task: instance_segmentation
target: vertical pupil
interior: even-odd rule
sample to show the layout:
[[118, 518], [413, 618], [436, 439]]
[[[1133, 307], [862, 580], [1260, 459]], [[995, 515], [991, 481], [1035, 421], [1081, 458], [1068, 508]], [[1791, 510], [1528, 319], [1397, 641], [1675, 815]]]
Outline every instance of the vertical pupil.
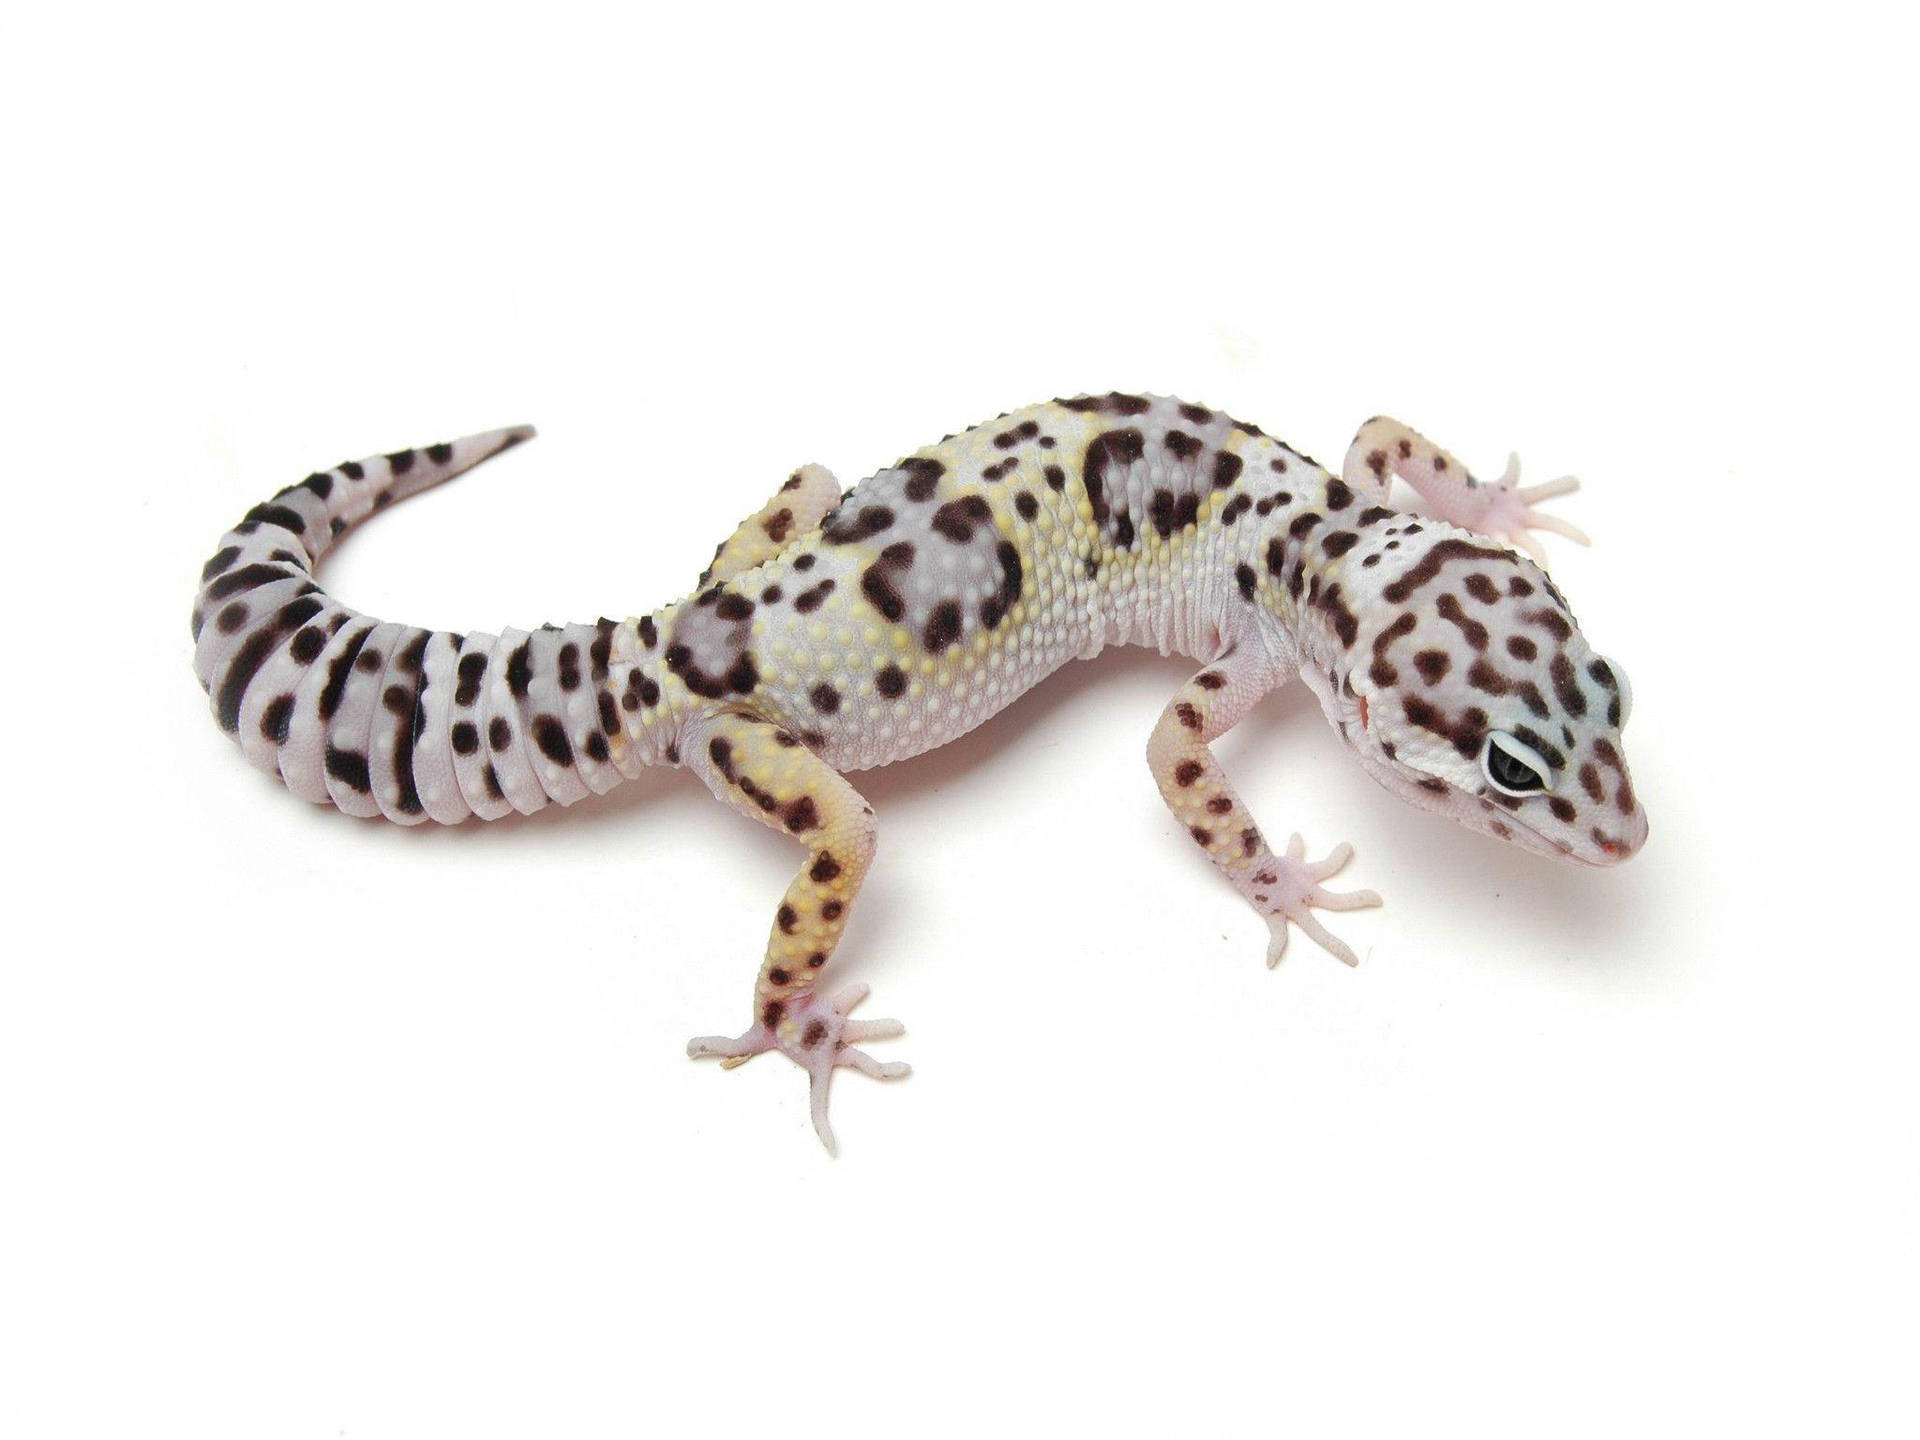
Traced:
[[1494, 746], [1494, 766], [1496, 777], [1503, 783], [1514, 789], [1534, 788], [1541, 782], [1531, 769], [1499, 747]]

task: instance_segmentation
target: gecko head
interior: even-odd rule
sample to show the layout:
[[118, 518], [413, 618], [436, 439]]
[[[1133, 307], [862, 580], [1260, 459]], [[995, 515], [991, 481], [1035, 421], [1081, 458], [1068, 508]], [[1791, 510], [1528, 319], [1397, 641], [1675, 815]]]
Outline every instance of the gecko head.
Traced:
[[1341, 577], [1355, 612], [1369, 619], [1345, 630], [1352, 638], [1314, 685], [1330, 718], [1373, 777], [1410, 802], [1537, 853], [1604, 867], [1631, 857], [1645, 842], [1649, 825], [1629, 777], [1622, 733], [1633, 703], [1625, 670], [1590, 647], [1559, 590], [1538, 565], [1495, 544], [1432, 521], [1408, 521], [1375, 531], [1351, 555]]

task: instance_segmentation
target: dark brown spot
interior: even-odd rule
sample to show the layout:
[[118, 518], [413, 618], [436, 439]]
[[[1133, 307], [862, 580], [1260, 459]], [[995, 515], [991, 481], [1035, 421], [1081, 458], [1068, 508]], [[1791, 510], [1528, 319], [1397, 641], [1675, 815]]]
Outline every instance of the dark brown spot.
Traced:
[[931, 498], [944, 471], [943, 463], [935, 460], [922, 458], [913, 458], [901, 462], [900, 469], [910, 472], [904, 487], [904, 493], [909, 500], [921, 502]]
[[808, 589], [797, 594], [794, 601], [794, 608], [801, 613], [811, 613], [819, 608], [836, 587], [836, 582], [831, 577], [823, 579]]
[[1150, 402], [1146, 397], [1111, 391], [1107, 396], [1097, 397], [1086, 396], [1055, 401], [1065, 408], [1083, 413], [1108, 413], [1126, 415], [1140, 414], [1150, 408]]
[[981, 496], [967, 496], [942, 505], [934, 513], [929, 522], [935, 531], [956, 544], [965, 544], [972, 541], [976, 527], [987, 523], [991, 516], [991, 508]]
[[923, 643], [930, 652], [939, 654], [959, 639], [961, 633], [962, 617], [958, 602], [946, 600], [936, 605], [930, 615], [923, 632]]
[[1556, 655], [1551, 663], [1550, 672], [1555, 695], [1563, 709], [1575, 718], [1585, 716], [1588, 707], [1585, 695], [1577, 684], [1573, 664], [1563, 651]]
[[563, 766], [573, 763], [573, 750], [561, 722], [553, 716], [542, 715], [535, 718], [530, 733], [537, 747], [555, 765]]
[[[1382, 594], [1390, 603], [1399, 604], [1436, 577], [1447, 564], [1455, 560], [1480, 558], [1495, 561], [1511, 561], [1507, 552], [1474, 544], [1463, 539], [1447, 538], [1435, 542], [1418, 563], [1383, 589]], [[1416, 533], [1414, 527], [1409, 526], [1406, 533]]]
[[1491, 638], [1485, 625], [1467, 616], [1457, 598], [1451, 594], [1443, 594], [1436, 603], [1436, 610], [1439, 615], [1460, 629], [1471, 647], [1477, 651], [1485, 651]]
[[1412, 724], [1449, 739], [1461, 755], [1470, 759], [1477, 756], [1486, 731], [1487, 719], [1485, 712], [1476, 707], [1465, 709], [1457, 720], [1451, 721], [1436, 707], [1418, 695], [1402, 695], [1402, 708], [1406, 719]]
[[1558, 612], [1550, 608], [1540, 607], [1523, 613], [1521, 618], [1544, 629], [1556, 640], [1563, 643], [1572, 636], [1572, 628], [1564, 617]]
[[1143, 437], [1138, 429], [1125, 429], [1106, 432], [1094, 438], [1086, 448], [1083, 461], [1082, 480], [1097, 522], [1105, 523], [1110, 513], [1105, 482], [1107, 471], [1112, 467], [1129, 465], [1140, 460], [1144, 452]]
[[842, 545], [858, 543], [891, 527], [895, 520], [894, 512], [886, 506], [868, 505], [851, 514], [838, 511], [822, 526], [822, 536], [829, 544]]

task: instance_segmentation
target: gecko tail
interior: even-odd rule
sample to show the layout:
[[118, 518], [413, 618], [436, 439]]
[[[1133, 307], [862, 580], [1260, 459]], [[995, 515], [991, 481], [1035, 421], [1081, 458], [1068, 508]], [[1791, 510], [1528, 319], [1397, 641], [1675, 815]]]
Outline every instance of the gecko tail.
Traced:
[[376, 510], [447, 480], [535, 436], [524, 424], [349, 462], [310, 475], [249, 510], [204, 565], [192, 615], [195, 670], [218, 722], [254, 764], [309, 801], [332, 803], [348, 813], [412, 823], [499, 817], [603, 793], [645, 764], [624, 735], [606, 687], [615, 622], [463, 635], [374, 620], [339, 603], [314, 580], [313, 567], [340, 535]]

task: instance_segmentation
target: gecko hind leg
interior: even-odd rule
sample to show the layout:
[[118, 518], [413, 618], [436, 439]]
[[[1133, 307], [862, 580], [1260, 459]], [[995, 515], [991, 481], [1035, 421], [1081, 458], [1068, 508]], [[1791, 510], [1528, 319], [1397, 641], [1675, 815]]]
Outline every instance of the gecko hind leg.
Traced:
[[724, 582], [774, 557], [794, 539], [815, 529], [843, 496], [839, 483], [829, 469], [810, 463], [795, 470], [760, 510], [748, 518], [716, 549], [714, 559], [698, 580], [700, 585]]
[[781, 726], [744, 708], [730, 707], [695, 720], [682, 740], [687, 765], [730, 807], [807, 845], [809, 852], [778, 908], [754, 989], [753, 1023], [737, 1037], [701, 1036], [687, 1045], [692, 1058], [719, 1058], [728, 1069], [766, 1051], [780, 1051], [809, 1074], [812, 1123], [830, 1154], [837, 1151], [827, 1112], [833, 1073], [843, 1066], [886, 1081], [911, 1073], [904, 1062], [882, 1063], [854, 1046], [864, 1041], [898, 1037], [905, 1028], [893, 1020], [851, 1020], [848, 1015], [868, 994], [865, 986], [850, 987], [830, 997], [820, 994], [817, 983], [844, 930], [850, 909], [875, 854], [878, 827], [871, 809], [845, 778]]
[[1308, 862], [1301, 837], [1295, 835], [1284, 855], [1274, 854], [1209, 748], [1257, 703], [1293, 673], [1254, 645], [1233, 648], [1187, 682], [1159, 718], [1148, 745], [1149, 765], [1168, 807], [1215, 866], [1269, 924], [1268, 965], [1276, 965], [1286, 949], [1290, 926], [1297, 925], [1322, 947], [1349, 966], [1359, 963], [1354, 951], [1323, 927], [1313, 910], [1343, 911], [1381, 905], [1381, 899], [1374, 891], [1332, 892], [1319, 883], [1340, 871], [1351, 857], [1351, 846], [1340, 844], [1324, 861]]
[[1587, 536], [1570, 522], [1536, 508], [1540, 502], [1577, 491], [1580, 482], [1571, 475], [1525, 487], [1519, 485], [1519, 456], [1511, 454], [1504, 474], [1492, 483], [1481, 481], [1452, 455], [1403, 423], [1380, 415], [1362, 424], [1344, 459], [1342, 477], [1349, 486], [1385, 497], [1393, 475], [1399, 475], [1427, 501], [1439, 518], [1481, 535], [1518, 547], [1544, 566], [1547, 555], [1532, 530], [1550, 531], [1582, 545], [1591, 544]]

